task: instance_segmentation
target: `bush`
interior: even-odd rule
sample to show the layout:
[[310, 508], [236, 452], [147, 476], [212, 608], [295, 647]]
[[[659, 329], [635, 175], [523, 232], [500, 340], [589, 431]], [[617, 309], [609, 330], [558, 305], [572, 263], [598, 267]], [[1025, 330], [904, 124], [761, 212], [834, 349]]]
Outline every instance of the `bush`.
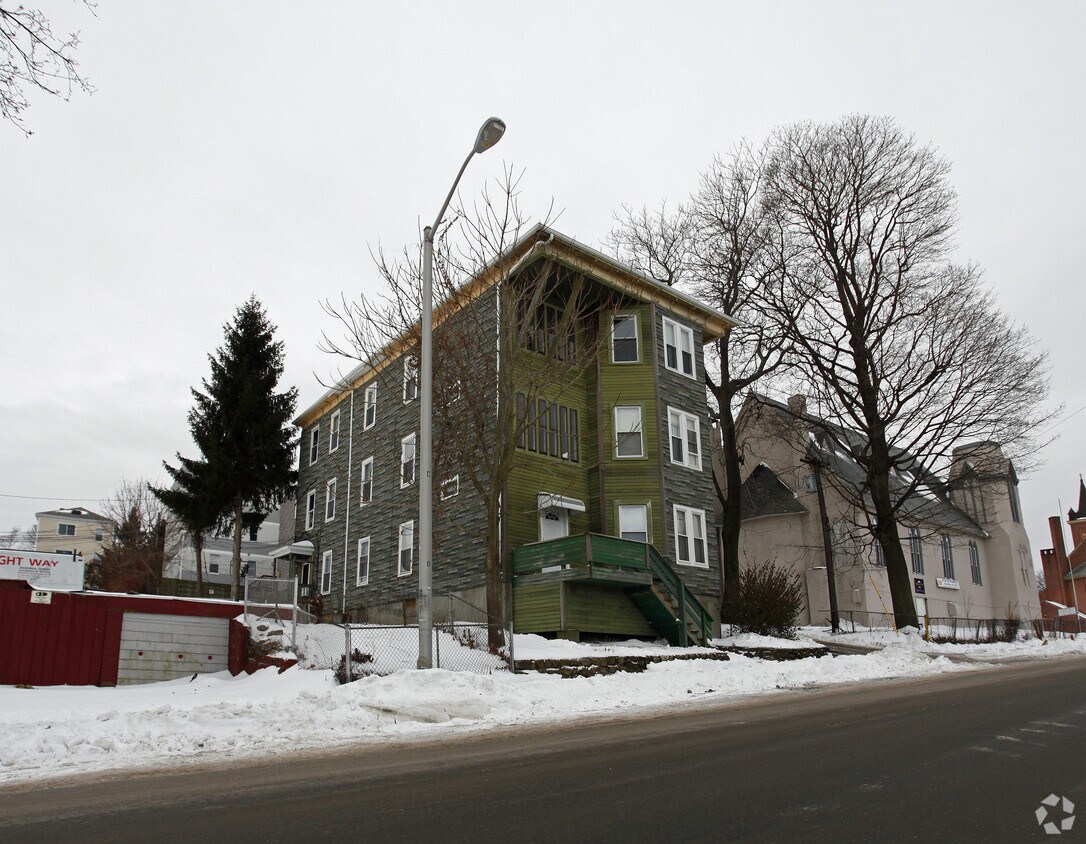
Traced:
[[[356, 648], [351, 652], [351, 682], [357, 680], [374, 672], [373, 656], [362, 652]], [[333, 672], [339, 684], [343, 685], [347, 682], [346, 671], [346, 658], [344, 654]]]
[[799, 576], [770, 562], [765, 562], [757, 566], [745, 569], [740, 574], [737, 605], [733, 615], [733, 624], [739, 631], [786, 638], [795, 638], [796, 620], [803, 606], [804, 595]]

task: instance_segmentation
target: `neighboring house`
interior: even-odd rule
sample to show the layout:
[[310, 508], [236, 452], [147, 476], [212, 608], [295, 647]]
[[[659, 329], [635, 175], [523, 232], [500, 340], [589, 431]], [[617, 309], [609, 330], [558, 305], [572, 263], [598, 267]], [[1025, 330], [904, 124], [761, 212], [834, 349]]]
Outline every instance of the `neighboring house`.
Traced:
[[[800, 575], [806, 600], [799, 623], [824, 624], [829, 618], [829, 594], [821, 515], [813, 459], [820, 463], [839, 609], [861, 623], [883, 619], [894, 611], [881, 549], [874, 540], [866, 514], [854, 504], [863, 475], [859, 466], [824, 433], [829, 426], [839, 441], [862, 449], [863, 437], [807, 415], [805, 398], [795, 395], [786, 405], [751, 393], [737, 419], [738, 436], [748, 473], [742, 489], [741, 565], [750, 566], [769, 560]], [[995, 443], [978, 443], [955, 448], [946, 483], [913, 461], [915, 476], [907, 472], [893, 479], [900, 490], [920, 480], [900, 509], [899, 528], [903, 551], [910, 568], [917, 611], [922, 616], [982, 619], [1016, 617], [1030, 620], [1040, 616], [1027, 536], [1023, 526], [1014, 467]]]
[[1078, 509], [1069, 509], [1067, 517], [1071, 535], [1071, 552], [1067, 552], [1060, 518], [1056, 515], [1049, 518], [1050, 532], [1054, 547], [1040, 551], [1046, 586], [1040, 593], [1043, 614], [1046, 620], [1061, 618], [1059, 610], [1064, 609], [1063, 618], [1075, 623], [1075, 614], [1081, 613], [1081, 618], [1086, 620], [1086, 484], [1080, 479]]
[[[504, 494], [501, 523], [504, 556], [513, 575], [512, 610], [516, 630], [565, 636], [664, 635], [675, 641], [705, 638], [717, 614], [720, 590], [719, 557], [710, 526], [714, 497], [709, 454], [711, 432], [703, 378], [702, 344], [719, 339], [733, 324], [729, 317], [552, 230], [537, 225], [504, 256], [502, 266], [517, 268], [503, 283], [493, 264], [469, 283], [476, 292], [469, 306], [436, 310], [434, 336], [468, 318], [467, 307], [494, 316], [482, 321], [493, 333], [480, 347], [497, 356], [498, 333], [512, 330], [497, 315], [510, 311], [502, 298], [546, 264], [568, 285], [578, 285], [601, 306], [574, 328], [558, 355], [599, 351], [576, 381], [531, 393], [526, 358], [554, 341], [554, 330], [567, 319], [562, 295], [547, 295], [533, 313], [518, 314], [536, 328], [516, 364], [518, 418], [524, 426], [517, 443], [516, 464]], [[275, 553], [293, 560], [301, 579], [320, 595], [323, 612], [373, 622], [401, 622], [415, 619], [418, 493], [415, 455], [419, 416], [414, 364], [402, 343], [372, 365], [362, 365], [299, 416], [301, 447], [295, 540]], [[461, 467], [435, 465], [434, 595], [452, 594], [484, 607], [487, 525], [485, 505]], [[498, 398], [482, 387], [459, 400], [495, 408]], [[435, 598], [434, 616], [440, 619], [445, 604]]]
[[[241, 576], [259, 577], [290, 576], [294, 574], [287, 563], [277, 561], [272, 554], [278, 545], [280, 511], [276, 510], [268, 515], [257, 530], [242, 538]], [[231, 535], [204, 536], [202, 552], [203, 568], [204, 583], [229, 585], [234, 541]], [[191, 538], [186, 536], [174, 554], [164, 565], [163, 576], [167, 578], [196, 582], [195, 553]]]
[[114, 526], [108, 518], [84, 508], [74, 507], [36, 513], [37, 523], [37, 537], [35, 550], [47, 553], [77, 553], [82, 555], [85, 562], [89, 563], [112, 543]]

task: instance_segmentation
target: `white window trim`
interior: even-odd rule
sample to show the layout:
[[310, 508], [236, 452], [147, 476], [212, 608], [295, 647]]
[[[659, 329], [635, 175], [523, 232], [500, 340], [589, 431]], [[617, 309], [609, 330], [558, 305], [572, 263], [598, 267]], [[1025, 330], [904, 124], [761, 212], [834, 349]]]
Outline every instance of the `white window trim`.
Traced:
[[[338, 483], [338, 478], [331, 478], [326, 482], [325, 501], [325, 523], [333, 521], [336, 515], [336, 499]], [[332, 513], [329, 516], [329, 507]]]
[[308, 531], [314, 529], [316, 506], [316, 498], [317, 494], [315, 489], [311, 489], [306, 495], [305, 529]]
[[320, 426], [316, 425], [310, 432], [309, 452], [309, 466], [315, 465], [319, 457], [319, 438]]
[[[414, 551], [414, 519], [400, 524], [398, 528], [397, 556], [396, 563], [398, 577], [404, 577], [409, 576], [413, 573]], [[409, 557], [410, 567], [404, 572], [402, 565], [402, 552], [405, 550], [404, 545], [404, 535], [406, 531], [410, 531], [410, 538], [407, 550], [411, 551]]]
[[[617, 313], [612, 315], [610, 328], [611, 340], [611, 363], [618, 365], [636, 364], [641, 362], [640, 350], [641, 352], [639, 318], [637, 313]], [[617, 319], [632, 318], [634, 325], [634, 336], [636, 355], [633, 360], [625, 361], [619, 361], [615, 360], [615, 324]]]
[[[445, 500], [457, 496], [459, 492], [460, 479], [458, 474], [442, 481], [439, 487], [440, 493], [440, 500]], [[453, 491], [446, 493], [446, 487], [452, 486]]]
[[[405, 488], [413, 485], [417, 476], [418, 450], [417, 434], [414, 432], [401, 439], [401, 453], [399, 463], [400, 487]], [[406, 446], [409, 441], [412, 443], [412, 473], [410, 481], [404, 481], [404, 466], [406, 462], [405, 457]]]
[[[330, 594], [332, 583], [332, 572], [333, 552], [329, 550], [322, 553], [322, 557], [321, 572], [319, 588], [322, 595]], [[325, 589], [325, 578], [327, 574], [328, 584]]]
[[[363, 430], [368, 430], [374, 426], [376, 421], [376, 412], [377, 384], [367, 386], [364, 395], [363, 426]], [[371, 408], [373, 411], [373, 417], [372, 421], [368, 420]]]
[[[369, 581], [369, 572], [371, 559], [372, 547], [370, 536], [359, 538], [357, 545], [356, 558], [356, 586], [363, 586], [367, 585]], [[366, 546], [366, 567], [365, 576], [362, 575], [361, 567], [363, 542]]]
[[[613, 451], [615, 459], [621, 460], [645, 458], [645, 438], [644, 411], [642, 405], [616, 405], [613, 410]], [[620, 431], [618, 425], [619, 410], [638, 410], [638, 430], [640, 446], [638, 454], [619, 455], [619, 434], [635, 433], [633, 431]]]
[[641, 503], [639, 504], [616, 504], [616, 519], [618, 530], [618, 536], [622, 539], [623, 527], [622, 513], [624, 509], [633, 509], [638, 508], [643, 512], [646, 538], [644, 542], [651, 543], [651, 518], [650, 509], [648, 504]]
[[[675, 558], [677, 564], [702, 569], [709, 569], [708, 545], [706, 536], [707, 526], [704, 510], [675, 504], [673, 508], [675, 543]], [[700, 540], [692, 532], [687, 535], [690, 541], [691, 560], [684, 560], [680, 558], [679, 528], [680, 520], [679, 515], [680, 511], [688, 515], [697, 514], [701, 516], [702, 535], [700, 539], [704, 560], [704, 564], [696, 562], [696, 554], [694, 554], [694, 543]], [[691, 530], [694, 523], [692, 518], [690, 524]]]
[[338, 450], [339, 445], [341, 422], [341, 411], [337, 410], [331, 415], [330, 420], [329, 447], [329, 454]]
[[[696, 380], [697, 376], [696, 355], [692, 329], [678, 322], [667, 317], [662, 317], [663, 325], [662, 335], [664, 346], [664, 366], [668, 370]], [[667, 355], [667, 329], [669, 325], [674, 327], [676, 344], [676, 367], [672, 367], [668, 364]], [[686, 374], [682, 367], [682, 354], [683, 350], [682, 339], [685, 335], [689, 339], [692, 371]]]
[[[57, 536], [75, 536], [77, 531], [77, 527], [75, 524], [67, 523], [58, 523], [57, 528]], [[62, 530], [65, 528], [70, 528], [70, 531]]]
[[[373, 498], [374, 478], [374, 457], [372, 456], [363, 461], [361, 465], [359, 491], [360, 506], [363, 507], [372, 502]], [[366, 470], [367, 464], [370, 468], [370, 494], [368, 499], [365, 494], [365, 486]]]
[[[418, 381], [418, 368], [412, 363], [410, 358], [405, 355], [403, 367], [403, 382], [402, 397], [404, 403], [409, 403], [417, 399], [420, 387]], [[411, 396], [408, 395], [408, 387], [413, 378], [415, 385], [415, 395]]]
[[[701, 429], [701, 419], [695, 415], [676, 408], [668, 407], [668, 441], [669, 457], [672, 464], [685, 466], [698, 471], [702, 471], [702, 445], [700, 437]], [[675, 460], [672, 450], [672, 437], [671, 426], [673, 417], [677, 418], [684, 449], [684, 460]], [[697, 463], [690, 461], [690, 444], [687, 436], [688, 432], [687, 421], [693, 421], [697, 452]]]

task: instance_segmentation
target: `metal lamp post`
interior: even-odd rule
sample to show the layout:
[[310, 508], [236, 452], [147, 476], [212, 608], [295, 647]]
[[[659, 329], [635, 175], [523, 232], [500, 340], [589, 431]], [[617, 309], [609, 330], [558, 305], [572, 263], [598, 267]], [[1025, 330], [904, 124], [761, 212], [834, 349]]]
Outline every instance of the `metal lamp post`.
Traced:
[[434, 237], [460, 180], [472, 157], [489, 149], [500, 140], [506, 129], [505, 122], [492, 116], [480, 128], [473, 147], [465, 159], [439, 212], [433, 225], [424, 229], [420, 364], [419, 368], [420, 408], [419, 451], [420, 464], [419, 483], [419, 586], [417, 606], [419, 629], [419, 655], [417, 665], [420, 669], [432, 667], [432, 562], [433, 528], [432, 474], [433, 468], [432, 445], [432, 273]]

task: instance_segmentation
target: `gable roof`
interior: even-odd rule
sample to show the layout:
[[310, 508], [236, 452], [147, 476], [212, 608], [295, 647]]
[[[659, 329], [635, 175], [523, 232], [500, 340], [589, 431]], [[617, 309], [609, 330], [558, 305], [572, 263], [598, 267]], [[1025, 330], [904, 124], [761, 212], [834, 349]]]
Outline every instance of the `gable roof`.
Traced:
[[765, 463], [759, 463], [742, 484], [740, 493], [741, 517], [744, 520], [773, 515], [787, 515], [808, 513], [808, 509], [798, 501], [796, 494]]
[[1077, 510], [1069, 510], [1068, 517], [1069, 521], [1074, 521], [1079, 519], [1086, 518], [1086, 484], [1080, 476], [1080, 481], [1079, 502]]
[[[927, 523], [983, 538], [988, 538], [988, 533], [948, 498], [946, 485], [917, 459], [903, 450], [895, 450], [895, 457], [910, 469], [890, 475], [891, 492], [901, 497], [915, 482], [915, 486], [900, 503], [899, 512], [906, 521]], [[853, 451], [863, 450], [867, 443], [866, 438], [859, 432], [837, 425], [804, 412], [799, 415], [814, 427], [807, 433], [807, 449], [814, 454], [829, 473], [852, 494], [859, 497], [865, 480], [865, 472], [856, 460], [847, 452], [840, 450], [837, 443], [821, 432], [830, 431], [834, 437]], [[782, 413], [795, 415], [786, 404], [752, 392], [753, 399]]]
[[62, 508], [55, 510], [36, 512], [35, 517], [39, 519], [45, 517], [60, 519], [85, 520], [97, 522], [109, 522], [110, 520], [106, 517], [81, 507], [76, 507], [72, 508]]
[[[464, 283], [462, 289], [482, 292], [538, 257], [549, 257], [561, 264], [590, 276], [597, 281], [642, 301], [654, 303], [701, 326], [703, 344], [714, 341], [738, 324], [737, 320], [685, 293], [640, 273], [631, 267], [538, 222], [526, 232], [505, 252], [494, 259], [475, 276]], [[357, 366], [330, 388], [315, 402], [299, 414], [293, 423], [304, 427], [340, 401], [350, 391], [367, 383], [382, 369], [401, 355], [406, 344], [402, 335], [378, 356]], [[455, 312], [451, 303], [443, 302], [434, 305], [433, 319], [435, 326]]]

